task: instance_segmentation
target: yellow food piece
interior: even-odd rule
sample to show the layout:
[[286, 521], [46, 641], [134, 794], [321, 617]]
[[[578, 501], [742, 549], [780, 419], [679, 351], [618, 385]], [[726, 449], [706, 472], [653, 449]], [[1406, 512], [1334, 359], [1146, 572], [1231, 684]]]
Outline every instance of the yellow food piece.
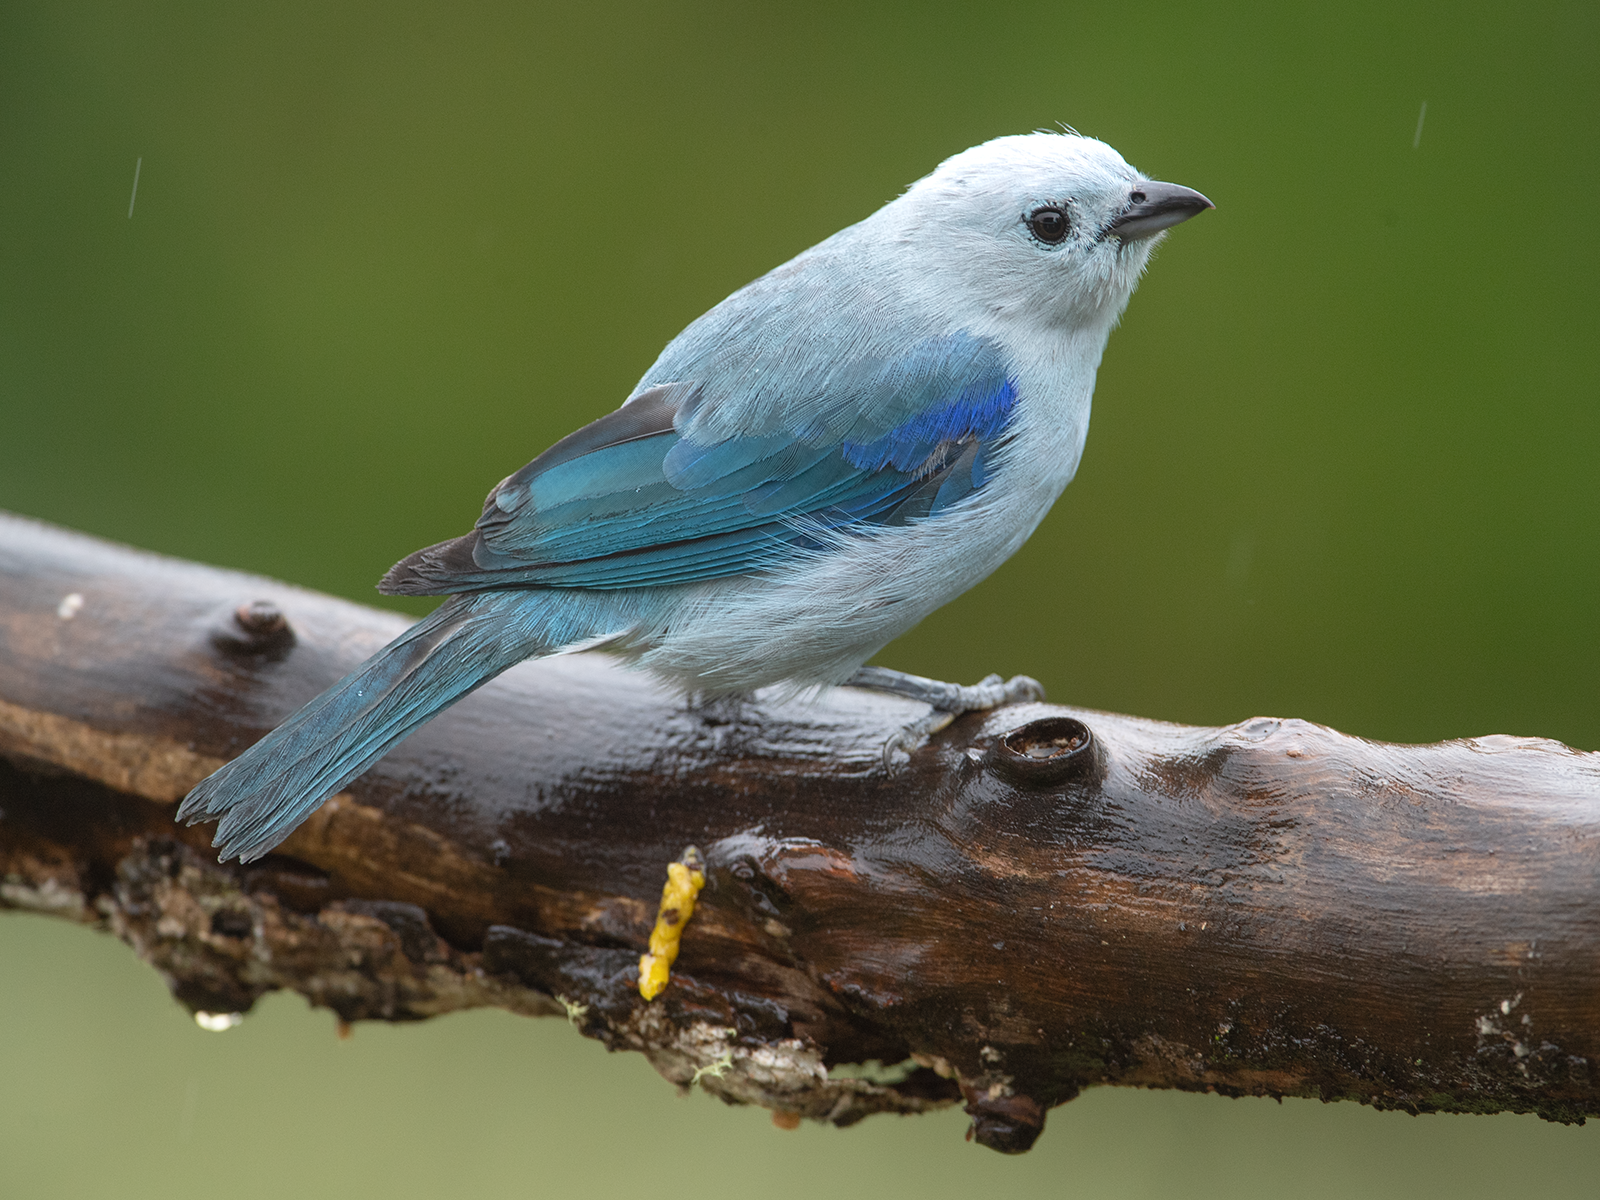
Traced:
[[649, 940], [649, 952], [641, 956], [639, 972], [639, 990], [644, 999], [651, 1000], [664, 989], [670, 977], [670, 967], [678, 955], [683, 929], [693, 913], [697, 897], [705, 882], [705, 875], [699, 867], [701, 860], [699, 853], [691, 848], [684, 853], [684, 861], [668, 864], [668, 879], [664, 887], [657, 918]]

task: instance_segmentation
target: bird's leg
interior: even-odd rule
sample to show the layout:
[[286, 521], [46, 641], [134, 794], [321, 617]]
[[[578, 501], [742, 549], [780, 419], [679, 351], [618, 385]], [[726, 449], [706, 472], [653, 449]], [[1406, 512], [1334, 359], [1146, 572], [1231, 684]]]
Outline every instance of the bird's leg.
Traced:
[[1025, 675], [1006, 680], [993, 673], [975, 685], [967, 686], [931, 679], [877, 666], [860, 667], [846, 682], [845, 686], [885, 692], [921, 702], [953, 717], [971, 711], [982, 711], [1014, 703], [1043, 700], [1045, 691], [1037, 681]]
[[735, 693], [689, 693], [685, 699], [685, 709], [709, 725], [726, 725], [739, 723], [745, 707], [753, 698], [753, 692]]
[[857, 670], [843, 685], [893, 694], [925, 703], [934, 710], [929, 715], [907, 725], [887, 741], [883, 752], [885, 768], [892, 768], [894, 750], [903, 750], [908, 753], [924, 738], [946, 727], [957, 717], [971, 711], [983, 711], [1016, 703], [1044, 700], [1043, 686], [1030, 677], [1020, 675], [1007, 680], [994, 673], [974, 685], [967, 686], [925, 678], [882, 667], [866, 666]]
[[753, 700], [752, 693], [731, 693], [709, 694], [701, 693], [687, 696], [686, 713], [697, 719], [701, 726], [701, 734], [717, 753], [739, 754], [759, 724], [759, 714], [746, 715], [747, 707]]

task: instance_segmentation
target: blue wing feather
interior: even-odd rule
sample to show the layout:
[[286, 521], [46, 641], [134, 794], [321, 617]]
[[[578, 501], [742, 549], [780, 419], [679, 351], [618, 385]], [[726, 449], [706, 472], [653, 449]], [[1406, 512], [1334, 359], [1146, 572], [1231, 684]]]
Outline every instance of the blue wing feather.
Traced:
[[1000, 351], [986, 340], [959, 334], [924, 340], [895, 362], [861, 358], [830, 370], [828, 394], [806, 405], [804, 418], [776, 430], [769, 421], [721, 436], [712, 431], [730, 425], [725, 407], [741, 403], [709, 382], [672, 382], [645, 391], [621, 409], [573, 435], [505, 481], [490, 497], [472, 535], [413, 554], [386, 577], [384, 590], [434, 593], [488, 588], [544, 586], [615, 589], [689, 582], [760, 570], [819, 548], [825, 530], [867, 529], [925, 518], [968, 497], [988, 479], [984, 459], [1006, 436], [1017, 393]]

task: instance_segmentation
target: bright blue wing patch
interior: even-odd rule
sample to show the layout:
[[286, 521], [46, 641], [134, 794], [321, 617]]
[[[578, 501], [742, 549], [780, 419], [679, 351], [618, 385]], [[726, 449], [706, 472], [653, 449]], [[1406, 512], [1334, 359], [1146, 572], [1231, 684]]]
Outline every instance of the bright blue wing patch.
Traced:
[[913, 353], [891, 364], [853, 363], [832, 377], [840, 393], [819, 397], [793, 430], [695, 441], [696, 415], [706, 404], [737, 405], [739, 400], [680, 383], [653, 390], [575, 434], [508, 479], [491, 496], [474, 534], [407, 559], [433, 591], [542, 585], [610, 589], [688, 582], [761, 570], [824, 545], [830, 533], [906, 524], [958, 503], [986, 484], [986, 461], [1008, 431], [1017, 391], [997, 347], [967, 334], [921, 342]]

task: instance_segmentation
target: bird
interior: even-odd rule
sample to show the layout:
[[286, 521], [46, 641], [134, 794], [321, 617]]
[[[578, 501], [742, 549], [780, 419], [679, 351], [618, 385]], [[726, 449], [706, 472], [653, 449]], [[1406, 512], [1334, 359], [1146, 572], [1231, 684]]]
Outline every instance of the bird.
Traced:
[[492, 489], [471, 532], [406, 556], [378, 584], [383, 594], [447, 597], [440, 606], [187, 794], [176, 817], [191, 824], [216, 818], [219, 859], [258, 860], [414, 729], [518, 661], [602, 648], [704, 703], [779, 686], [796, 695], [840, 684], [877, 689], [927, 704], [922, 734], [956, 714], [1043, 696], [1026, 676], [962, 686], [863, 664], [924, 617], [990, 575], [1026, 541], [1075, 473], [1085, 444], [1096, 373], [1105, 347], [1165, 230], [1215, 205], [1197, 190], [1144, 177], [1107, 143], [1069, 130], [1000, 136], [950, 157], [881, 208], [733, 293], [674, 337], [621, 406], [560, 440]]

